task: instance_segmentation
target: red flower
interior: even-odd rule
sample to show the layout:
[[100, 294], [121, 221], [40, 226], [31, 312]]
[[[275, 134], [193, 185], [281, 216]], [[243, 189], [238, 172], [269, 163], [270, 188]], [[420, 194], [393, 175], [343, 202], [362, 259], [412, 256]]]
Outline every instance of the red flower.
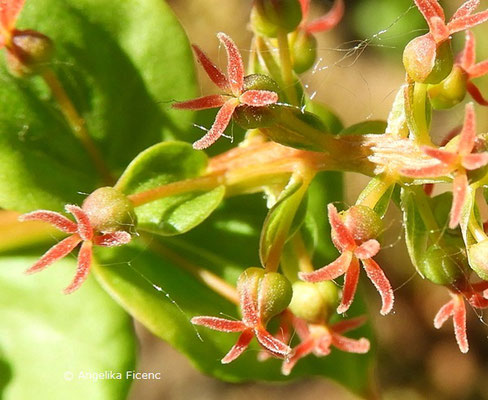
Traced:
[[236, 108], [242, 105], [257, 107], [263, 107], [278, 102], [278, 96], [275, 92], [264, 90], [245, 90], [244, 85], [244, 67], [241, 55], [237, 47], [230, 37], [223, 33], [219, 33], [217, 36], [226, 49], [228, 60], [227, 77], [223, 74], [217, 66], [213, 64], [201, 49], [194, 45], [193, 48], [199, 61], [205, 70], [210, 79], [222, 90], [222, 94], [207, 96], [187, 101], [175, 103], [173, 107], [179, 109], [201, 110], [220, 107], [214, 123], [205, 136], [193, 144], [194, 149], [204, 149], [209, 147], [221, 136], [228, 125]]
[[475, 37], [471, 31], [466, 31], [466, 41], [464, 50], [459, 56], [456, 65], [462, 69], [466, 75], [467, 81], [467, 89], [475, 101], [481, 105], [488, 106], [488, 101], [482, 95], [479, 89], [473, 84], [471, 80], [488, 74], [488, 60], [476, 63], [476, 49]]
[[296, 318], [294, 324], [297, 333], [301, 340], [301, 343], [293, 349], [292, 356], [283, 362], [282, 369], [283, 375], [289, 375], [297, 362], [302, 358], [313, 352], [318, 357], [330, 355], [331, 345], [345, 352], [364, 354], [368, 352], [370, 347], [370, 343], [365, 337], [358, 340], [345, 337], [342, 333], [355, 329], [362, 325], [366, 319], [361, 317], [353, 319], [345, 320], [328, 326], [324, 324], [308, 324], [304, 321]]
[[0, 0], [0, 48], [6, 45], [7, 51], [11, 46], [12, 38], [15, 32], [15, 24], [20, 13], [24, 5], [25, 0]]
[[306, 22], [308, 15], [311, 0], [300, 0], [302, 12], [302, 21], [299, 28], [308, 33], [315, 33], [324, 32], [328, 31], [332, 29], [339, 23], [342, 18], [344, 14], [344, 9], [345, 9], [343, 0], [335, 0], [335, 1], [332, 7], [327, 13], [320, 17], [310, 22]]
[[65, 209], [75, 217], [76, 223], [59, 213], [45, 210], [34, 211], [20, 216], [18, 220], [23, 221], [35, 220], [47, 222], [54, 226], [58, 229], [71, 235], [51, 248], [30, 268], [25, 272], [28, 274], [38, 272], [70, 253], [76, 246], [82, 242], [78, 256], [78, 265], [76, 274], [72, 282], [64, 291], [65, 295], [71, 293], [79, 288], [87, 278], [91, 266], [93, 245], [111, 247], [126, 244], [131, 240], [131, 235], [124, 231], [118, 231], [99, 234], [95, 233], [91, 223], [89, 217], [85, 211], [76, 205], [66, 205]]
[[449, 227], [453, 229], [458, 225], [461, 215], [461, 211], [466, 199], [468, 184], [468, 179], [466, 170], [475, 170], [488, 164], [488, 153], [472, 153], [475, 145], [476, 135], [476, 127], [474, 107], [472, 103], [466, 104], [466, 111], [464, 123], [457, 147], [456, 151], [450, 151], [443, 149], [439, 149], [426, 146], [422, 147], [423, 152], [429, 156], [435, 158], [438, 162], [429, 166], [420, 168], [406, 168], [401, 170], [402, 174], [413, 177], [439, 177], [454, 173], [453, 186], [453, 202], [450, 217]]
[[458, 291], [450, 291], [451, 300], [441, 307], [434, 319], [434, 327], [439, 330], [447, 320], [452, 315], [454, 328], [455, 337], [461, 352], [466, 353], [469, 349], [466, 330], [466, 310], [464, 298], [466, 299], [472, 307], [480, 309], [488, 308], [488, 299], [483, 296], [487, 291], [488, 282], [479, 282], [481, 283], [470, 284], [466, 284], [464, 288], [458, 289]]
[[345, 275], [343, 292], [341, 302], [337, 310], [338, 313], [343, 313], [348, 310], [354, 298], [359, 277], [359, 260], [361, 261], [368, 277], [372, 281], [382, 298], [382, 307], [380, 313], [384, 315], [388, 314], [392, 309], [394, 301], [394, 295], [390, 284], [384, 273], [377, 263], [372, 258], [380, 251], [380, 245], [378, 241], [374, 239], [370, 239], [362, 243], [357, 243], [353, 235], [343, 222], [333, 204], [328, 204], [328, 214], [333, 233], [334, 245], [342, 253], [335, 261], [311, 273], [299, 273], [300, 278], [305, 281], [312, 282], [316, 282], [335, 279], [341, 275]]
[[282, 358], [287, 357], [291, 351], [290, 347], [278, 339], [274, 337], [266, 330], [262, 315], [266, 309], [266, 305], [262, 304], [264, 296], [258, 295], [258, 292], [251, 289], [252, 285], [238, 285], [238, 289], [240, 297], [240, 306], [243, 320], [239, 321], [207, 316], [199, 316], [191, 319], [192, 324], [204, 326], [211, 329], [224, 332], [242, 332], [237, 342], [221, 361], [224, 364], [230, 363], [240, 356], [245, 351], [254, 335], [262, 347], [275, 356]]

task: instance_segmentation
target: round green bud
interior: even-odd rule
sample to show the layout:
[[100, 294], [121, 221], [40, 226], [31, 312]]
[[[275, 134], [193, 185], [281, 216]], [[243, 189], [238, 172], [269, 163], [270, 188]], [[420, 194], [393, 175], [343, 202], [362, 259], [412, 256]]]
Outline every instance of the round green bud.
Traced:
[[425, 278], [438, 285], [451, 285], [462, 276], [462, 266], [458, 264], [456, 257], [454, 255], [459, 253], [459, 249], [449, 248], [447, 251], [436, 244], [429, 247], [422, 257], [419, 267], [420, 271], [424, 276]]
[[303, 73], [312, 68], [316, 60], [317, 54], [317, 40], [313, 35], [305, 31], [299, 30], [292, 39], [290, 47], [290, 52], [294, 71], [299, 74]]
[[7, 58], [7, 65], [11, 73], [16, 76], [23, 77], [41, 72], [47, 64], [51, 60], [54, 48], [51, 39], [44, 35], [36, 31], [30, 30], [15, 30], [12, 37]]
[[108, 233], [121, 230], [130, 232], [136, 224], [137, 220], [132, 202], [123, 194], [119, 191], [111, 187], [103, 187], [96, 190], [87, 197], [83, 203], [82, 208], [88, 216], [94, 230], [98, 232]]
[[341, 214], [345, 225], [350, 231], [357, 242], [362, 243], [370, 239], [375, 239], [381, 234], [383, 227], [382, 221], [379, 215], [374, 210], [369, 207], [360, 205], [356, 205], [351, 207], [346, 211]]
[[429, 85], [428, 92], [430, 102], [433, 108], [438, 110], [451, 108], [460, 103], [465, 98], [467, 90], [466, 88], [467, 84], [467, 77], [465, 72], [456, 65], [446, 79], [435, 85]]
[[469, 263], [471, 267], [480, 278], [484, 280], [488, 280], [488, 238], [478, 243], [471, 245], [468, 250], [469, 256]]
[[453, 66], [453, 57], [450, 39], [437, 44], [430, 33], [416, 38], [407, 44], [403, 54], [403, 62], [407, 73], [415, 82], [433, 84], [439, 83], [447, 77], [451, 73]]
[[293, 296], [289, 306], [294, 315], [307, 321], [313, 323], [317, 323], [325, 321], [329, 318], [330, 314], [337, 304], [338, 298], [338, 290], [336, 286], [333, 282], [327, 281], [314, 283], [298, 281], [293, 284]]
[[300, 23], [302, 18], [301, 6], [299, 0], [256, 0], [251, 13], [251, 25], [253, 30], [260, 35], [268, 37], [276, 37], [280, 28], [287, 33], [294, 31]]

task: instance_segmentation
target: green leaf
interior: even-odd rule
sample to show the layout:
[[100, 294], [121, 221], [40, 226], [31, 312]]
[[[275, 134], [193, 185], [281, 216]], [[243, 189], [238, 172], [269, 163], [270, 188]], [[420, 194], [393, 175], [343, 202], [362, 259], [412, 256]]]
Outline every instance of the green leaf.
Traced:
[[[0, 397], [5, 400], [30, 399], [62, 400], [68, 398], [73, 399], [125, 399], [131, 383], [126, 377], [126, 371], [134, 370], [135, 340], [131, 319], [99, 286], [93, 278], [89, 278], [82, 288], [68, 296], [62, 294], [62, 290], [72, 279], [76, 266], [75, 259], [65, 259], [42, 273], [27, 277], [23, 273], [38, 257], [13, 255], [0, 258], [0, 362]], [[106, 370], [121, 374], [121, 379], [89, 379], [89, 373], [105, 373]]]
[[402, 188], [401, 193], [401, 206], [403, 214], [403, 218], [405, 229], [405, 238], [408, 252], [412, 262], [421, 276], [420, 267], [419, 267], [427, 248], [428, 232], [418, 210], [415, 200], [415, 192], [408, 189]]
[[353, 135], [376, 134], [384, 134], [387, 127], [386, 121], [376, 120], [369, 120], [371, 121], [366, 121], [355, 124], [348, 127], [344, 129], [340, 132], [340, 135]]
[[[51, 65], [86, 124], [87, 129], [115, 176], [142, 150], [164, 138], [184, 138], [191, 125], [191, 113], [172, 110], [169, 104], [175, 99], [193, 98], [196, 92], [193, 57], [186, 36], [168, 6], [161, 0], [148, 0], [116, 2], [109, 0], [39, 0], [27, 2], [17, 25], [19, 29], [35, 29], [49, 36], [54, 42], [56, 51]], [[1, 56], [0, 75], [2, 82], [2, 95], [0, 99], [0, 174], [3, 184], [0, 196], [0, 206], [25, 212], [37, 208], [61, 210], [65, 203], [80, 203], [83, 197], [80, 193], [90, 193], [101, 183], [86, 151], [72, 133], [44, 81], [39, 76], [21, 80], [14, 78], [8, 73]]]
[[[127, 168], [116, 185], [117, 189], [128, 195], [143, 192], [169, 183], [197, 177], [203, 173], [207, 165], [207, 156], [202, 152], [193, 149], [191, 145], [183, 142], [165, 142], [153, 146], [140, 154]], [[223, 199], [225, 192], [225, 186], [219, 186], [205, 191], [199, 190], [162, 198], [137, 207], [136, 212], [138, 219], [138, 228], [165, 236], [180, 234], [193, 228], [207, 218]]]

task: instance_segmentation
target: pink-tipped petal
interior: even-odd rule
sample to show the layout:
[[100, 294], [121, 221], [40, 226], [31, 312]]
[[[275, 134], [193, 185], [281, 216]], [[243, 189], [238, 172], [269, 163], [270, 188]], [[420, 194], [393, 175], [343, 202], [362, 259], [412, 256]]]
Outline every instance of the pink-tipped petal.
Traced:
[[17, 19], [24, 5], [25, 0], [0, 0], [0, 22], [2, 26], [5, 30], [9, 31], [13, 29]]
[[465, 155], [470, 153], [473, 149], [475, 143], [476, 135], [476, 121], [474, 107], [473, 103], [467, 103], [465, 109], [465, 117], [460, 139], [458, 145], [458, 154]]
[[32, 267], [25, 271], [26, 274], [31, 274], [42, 270], [56, 261], [64, 257], [72, 251], [82, 240], [78, 234], [73, 235], [68, 237], [49, 249]]
[[394, 302], [394, 294], [390, 283], [383, 271], [380, 267], [372, 258], [362, 260], [365, 271], [367, 275], [374, 285], [378, 291], [382, 299], [382, 307], [380, 311], [381, 315], [386, 315], [392, 310]]
[[368, 352], [370, 348], [370, 342], [365, 338], [360, 338], [359, 340], [348, 338], [332, 331], [332, 344], [337, 348], [343, 351], [352, 353], [363, 354]]
[[473, 13], [475, 9], [479, 6], [480, 1], [478, 0], [468, 0], [459, 7], [450, 20], [454, 20], [463, 17], [467, 16]]
[[455, 229], [460, 220], [461, 216], [462, 209], [464, 205], [466, 199], [468, 186], [468, 182], [467, 177], [465, 173], [458, 173], [454, 179], [453, 184], [453, 200], [450, 215], [449, 229]]
[[357, 328], [364, 324], [366, 322], [367, 318], [366, 316], [361, 316], [354, 318], [340, 321], [332, 325], [331, 324], [331, 329], [335, 332], [340, 333], [344, 333]]
[[347, 311], [352, 303], [355, 295], [356, 290], [359, 277], [359, 262], [354, 256], [345, 275], [344, 284], [341, 302], [337, 309], [337, 313], [341, 314]]
[[313, 351], [315, 346], [315, 340], [311, 337], [309, 337], [303, 341], [293, 349], [293, 353], [291, 357], [284, 361], [282, 365], [281, 371], [283, 375], [288, 376], [291, 372], [293, 368], [300, 359], [308, 355]]
[[471, 31], [467, 30], [465, 33], [465, 46], [460, 58], [460, 65], [465, 71], [469, 73], [470, 69], [475, 63], [476, 58], [475, 45], [475, 37]]
[[224, 96], [220, 95], [210, 95], [186, 101], [174, 103], [172, 107], [176, 109], [201, 110], [221, 107], [229, 99]]
[[81, 247], [78, 255], [78, 259], [77, 270], [74, 279], [68, 287], [64, 289], [64, 294], [69, 294], [73, 292], [79, 288], [86, 280], [90, 271], [92, 260], [92, 241], [84, 241]]
[[75, 205], [66, 205], [65, 207], [66, 211], [72, 214], [75, 218], [78, 224], [77, 228], [79, 234], [83, 240], [91, 240], [93, 237], [93, 231], [88, 215], [79, 207]]
[[443, 42], [444, 40], [448, 39], [450, 34], [449, 30], [446, 25], [444, 20], [439, 17], [433, 17], [430, 21], [429, 25], [430, 29], [430, 31], [434, 39], [437, 43]]
[[345, 251], [356, 245], [353, 237], [344, 223], [340, 217], [335, 206], [331, 202], [328, 206], [328, 215], [329, 221], [333, 231], [334, 240], [336, 241], [339, 246], [341, 251]]
[[298, 318], [295, 317], [293, 320], [293, 326], [297, 335], [303, 342], [310, 335], [310, 331], [307, 323], [305, 320]]
[[344, 14], [345, 7], [343, 0], [335, 0], [333, 5], [329, 12], [322, 16], [323, 17], [318, 18], [307, 24], [305, 30], [310, 33], [326, 32], [334, 28], [341, 20]]
[[461, 353], [467, 353], [469, 349], [466, 330], [466, 310], [464, 302], [462, 297], [458, 296], [455, 301], [455, 304], [453, 312], [453, 321], [454, 329], [456, 340], [460, 349]]
[[222, 364], [227, 364], [233, 361], [241, 355], [247, 348], [254, 335], [252, 330], [248, 329], [243, 332], [239, 337], [237, 342], [226, 355], [221, 361]]
[[237, 47], [232, 39], [226, 34], [221, 32], [217, 34], [218, 38], [224, 46], [226, 50], [228, 59], [227, 73], [230, 87], [233, 94], [237, 97], [241, 94], [244, 82], [244, 67], [241, 55]]
[[307, 19], [309, 11], [310, 5], [310, 1], [312, 0], [299, 0], [300, 2], [302, 14], [302, 21], [304, 21]]
[[447, 24], [447, 27], [450, 33], [450, 34], [469, 29], [484, 22], [488, 20], [488, 10], [472, 15], [470, 15], [453, 20]]
[[444, 164], [449, 165], [455, 162], [457, 158], [457, 154], [442, 149], [432, 148], [434, 147], [423, 146], [422, 151], [427, 155], [431, 157], [435, 158]]
[[484, 97], [478, 87], [474, 85], [471, 81], [467, 81], [467, 90], [475, 101], [479, 104], [484, 106], [488, 106], [488, 100], [484, 98]]
[[374, 239], [370, 239], [362, 244], [357, 248], [356, 248], [354, 252], [355, 256], [361, 259], [371, 258], [372, 257], [376, 255], [380, 250], [380, 245], [378, 241]]
[[229, 123], [231, 119], [235, 109], [239, 104], [238, 99], [231, 99], [226, 102], [222, 107], [217, 114], [215, 121], [210, 130], [199, 140], [193, 143], [193, 148], [198, 150], [202, 150], [207, 148], [211, 146], [216, 140], [218, 140], [225, 130]]
[[486, 60], [472, 66], [468, 71], [470, 79], [474, 79], [485, 75], [488, 74], [488, 60]]
[[451, 167], [439, 162], [440, 163], [428, 166], [419, 168], [405, 168], [400, 171], [402, 175], [403, 175], [415, 178], [421, 178], [438, 177], [446, 175], [451, 172]]
[[237, 321], [214, 317], [201, 316], [197, 317], [193, 317], [190, 322], [195, 325], [203, 326], [215, 330], [225, 332], [241, 332], [246, 330], [246, 325], [241, 321]]
[[39, 221], [46, 222], [54, 226], [58, 229], [64, 232], [72, 234], [72, 233], [76, 233], [78, 228], [76, 223], [70, 220], [64, 216], [56, 212], [45, 210], [38, 210], [19, 216], [19, 221]]
[[315, 271], [308, 273], [299, 272], [299, 278], [305, 281], [310, 282], [317, 282], [331, 280], [335, 279], [340, 276], [344, 274], [347, 270], [351, 262], [353, 256], [351, 251], [346, 251], [339, 256], [336, 260], [329, 264]]
[[324, 329], [324, 333], [315, 339], [316, 343], [313, 353], [318, 357], [321, 357], [329, 355], [331, 351], [332, 339], [331, 333]]
[[484, 298], [482, 294], [478, 293], [477, 293], [470, 295], [467, 299], [470, 305], [475, 308], [482, 309], [488, 308], [488, 299]]
[[206, 72], [209, 77], [222, 91], [227, 92], [230, 88], [228, 80], [222, 72], [207, 56], [198, 46], [192, 45], [193, 49], [195, 52], [198, 60]]
[[434, 326], [436, 329], [440, 329], [453, 313], [454, 309], [454, 302], [455, 301], [451, 300], [440, 308], [440, 309], [434, 318]]
[[249, 90], [245, 92], [240, 96], [240, 102], [247, 105], [256, 107], [260, 107], [265, 106], [276, 103], [278, 100], [278, 94], [274, 92], [265, 90]]
[[486, 153], [475, 153], [469, 154], [463, 157], [462, 162], [463, 167], [468, 170], [474, 170], [482, 167], [488, 164], [488, 153], [484, 152]]
[[114, 231], [116, 232], [109, 233], [102, 235], [94, 237], [93, 241], [95, 245], [106, 247], [112, 247], [119, 246], [127, 244], [131, 241], [131, 236], [128, 232], [122, 231]]
[[445, 18], [443, 10], [438, 3], [437, 0], [415, 0], [415, 4], [424, 17], [430, 28], [430, 22], [432, 18], [437, 17], [445, 21]]
[[278, 357], [283, 358], [287, 356], [291, 353], [291, 349], [289, 346], [273, 336], [263, 328], [259, 328], [255, 329], [254, 333], [259, 343], [270, 352], [274, 355]]

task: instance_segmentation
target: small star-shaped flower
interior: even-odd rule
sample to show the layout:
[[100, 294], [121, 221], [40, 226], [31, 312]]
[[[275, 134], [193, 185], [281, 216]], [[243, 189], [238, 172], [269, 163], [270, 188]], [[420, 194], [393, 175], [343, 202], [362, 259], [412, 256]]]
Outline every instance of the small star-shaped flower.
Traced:
[[266, 309], [266, 305], [262, 303], [265, 296], [259, 296], [258, 293], [250, 289], [251, 285], [247, 284], [238, 286], [238, 290], [240, 298], [240, 305], [242, 316], [242, 320], [230, 320], [221, 318], [206, 316], [193, 317], [191, 320], [192, 324], [204, 326], [211, 329], [224, 332], [241, 332], [238, 341], [221, 361], [224, 364], [230, 363], [240, 356], [247, 348], [253, 337], [255, 336], [261, 346], [276, 357], [283, 358], [287, 357], [291, 353], [291, 348], [280, 340], [271, 335], [266, 329], [262, 316], [262, 312]]
[[205, 54], [200, 48], [194, 45], [193, 48], [201, 65], [202, 65], [209, 77], [223, 93], [222, 94], [210, 95], [187, 101], [175, 103], [173, 107], [179, 109], [201, 110], [220, 107], [214, 123], [206, 135], [192, 145], [196, 149], [204, 149], [210, 146], [222, 135], [229, 123], [237, 107], [241, 106], [264, 107], [278, 102], [278, 94], [272, 91], [264, 90], [245, 90], [244, 85], [244, 67], [241, 55], [237, 47], [230, 37], [223, 33], [219, 33], [217, 36], [225, 48], [228, 57], [227, 78], [219, 69]]
[[341, 334], [354, 329], [362, 325], [366, 320], [362, 317], [341, 321], [332, 325], [322, 324], [308, 324], [303, 320], [296, 318], [294, 322], [294, 327], [302, 342], [293, 349], [292, 356], [283, 362], [282, 367], [282, 373], [288, 376], [298, 361], [312, 352], [318, 357], [327, 356], [331, 351], [331, 345], [343, 351], [353, 353], [363, 354], [368, 352], [370, 347], [370, 342], [365, 338], [355, 339], [347, 338]]
[[418, 168], [405, 168], [400, 171], [404, 175], [417, 178], [436, 177], [444, 176], [452, 173], [454, 174], [453, 185], [453, 200], [450, 217], [449, 227], [453, 229], [458, 225], [461, 215], [461, 211], [466, 199], [468, 184], [467, 170], [476, 170], [488, 164], [488, 153], [473, 153], [476, 137], [476, 130], [475, 113], [473, 103], [466, 104], [465, 118], [463, 128], [460, 135], [456, 151], [449, 151], [445, 149], [439, 149], [426, 146], [422, 147], [422, 151], [429, 156], [439, 161], [429, 166]]
[[327, 13], [320, 17], [315, 19], [310, 22], [307, 22], [307, 18], [309, 13], [310, 4], [311, 0], [300, 0], [302, 12], [302, 21], [299, 28], [308, 33], [315, 33], [324, 32], [328, 31], [332, 29], [339, 23], [342, 18], [344, 14], [344, 0], [335, 0], [335, 1], [332, 7]]
[[328, 208], [329, 220], [332, 228], [334, 245], [342, 254], [333, 262], [311, 273], [299, 273], [299, 277], [303, 280], [309, 282], [316, 282], [335, 279], [341, 275], [345, 275], [343, 292], [341, 302], [337, 309], [337, 313], [343, 313], [347, 311], [352, 303], [356, 290], [360, 272], [359, 261], [361, 261], [368, 277], [373, 283], [380, 294], [382, 299], [382, 307], [380, 313], [384, 315], [388, 314], [392, 309], [394, 301], [394, 296], [391, 285], [379, 265], [372, 258], [380, 251], [380, 243], [375, 239], [370, 239], [361, 243], [358, 243], [351, 232], [341, 219], [334, 205], [329, 203]]
[[474, 34], [470, 31], [466, 31], [466, 41], [464, 50], [459, 56], [456, 65], [462, 69], [466, 75], [467, 81], [467, 89], [475, 101], [481, 105], [488, 106], [488, 100], [485, 99], [476, 85], [471, 80], [488, 74], [488, 60], [476, 63], [476, 44]]
[[81, 208], [75, 205], [66, 205], [65, 209], [75, 217], [76, 223], [59, 213], [46, 210], [39, 210], [24, 214], [19, 217], [19, 221], [42, 221], [47, 222], [63, 232], [70, 234], [69, 236], [51, 248], [30, 268], [25, 273], [32, 274], [40, 271], [67, 255], [82, 242], [78, 256], [78, 265], [75, 277], [71, 283], [64, 291], [65, 295], [71, 293], [79, 288], [87, 278], [91, 266], [92, 258], [92, 245], [108, 247], [119, 246], [128, 243], [131, 239], [131, 235], [124, 231], [118, 231], [103, 233], [95, 232], [90, 221], [88, 214]]

